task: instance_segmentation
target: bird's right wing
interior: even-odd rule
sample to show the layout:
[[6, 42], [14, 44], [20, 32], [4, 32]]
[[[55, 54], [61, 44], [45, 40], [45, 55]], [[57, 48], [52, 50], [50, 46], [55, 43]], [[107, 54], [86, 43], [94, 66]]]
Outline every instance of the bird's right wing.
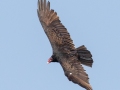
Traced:
[[90, 84], [89, 83], [89, 79], [88, 75], [85, 71], [81, 64], [78, 60], [77, 57], [73, 56], [68, 57], [70, 58], [62, 58], [64, 59], [62, 63], [61, 61], [61, 66], [62, 66], [66, 76], [67, 76], [69, 80], [76, 84], [80, 85], [82, 87], [87, 89], [85, 90], [92, 90], [92, 88]]

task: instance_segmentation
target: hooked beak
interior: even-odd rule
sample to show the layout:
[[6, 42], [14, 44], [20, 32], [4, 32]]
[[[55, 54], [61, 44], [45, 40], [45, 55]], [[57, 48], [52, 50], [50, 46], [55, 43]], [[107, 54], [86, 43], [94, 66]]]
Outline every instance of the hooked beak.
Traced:
[[48, 64], [52, 62], [52, 58], [50, 57], [47, 62], [47, 64]]
[[51, 63], [47, 61], [47, 64]]

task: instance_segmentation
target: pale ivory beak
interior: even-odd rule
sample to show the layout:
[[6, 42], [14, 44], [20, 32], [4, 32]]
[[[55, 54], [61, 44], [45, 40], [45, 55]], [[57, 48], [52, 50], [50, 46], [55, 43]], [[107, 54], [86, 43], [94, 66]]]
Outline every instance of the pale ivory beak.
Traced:
[[48, 65], [50, 62], [47, 62]]
[[51, 63], [52, 59], [53, 58], [49, 58], [47, 62], [47, 64]]

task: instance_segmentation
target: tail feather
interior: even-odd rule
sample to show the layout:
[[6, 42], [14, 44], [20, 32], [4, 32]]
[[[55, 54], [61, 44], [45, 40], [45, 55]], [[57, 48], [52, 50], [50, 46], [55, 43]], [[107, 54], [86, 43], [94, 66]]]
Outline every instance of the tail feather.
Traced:
[[79, 59], [81, 63], [87, 66], [92, 67], [93, 61], [91, 52], [87, 50], [87, 48], [83, 45], [81, 46], [77, 48], [76, 47], [78, 55], [78, 59]]

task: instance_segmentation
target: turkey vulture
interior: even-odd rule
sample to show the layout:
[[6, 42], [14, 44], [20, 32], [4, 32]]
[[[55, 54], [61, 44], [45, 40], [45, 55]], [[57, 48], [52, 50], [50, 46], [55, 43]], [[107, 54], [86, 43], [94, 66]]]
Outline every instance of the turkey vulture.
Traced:
[[92, 90], [92, 88], [89, 82], [88, 73], [87, 75], [81, 64], [88, 65], [86, 66], [92, 67], [93, 60], [90, 51], [88, 51], [86, 47], [83, 45], [77, 48], [76, 49], [71, 38], [67, 30], [61, 22], [58, 15], [57, 14], [53, 9], [50, 9], [50, 1], [46, 2], [46, 0], [38, 0], [38, 10], [37, 8], [38, 17], [43, 28], [51, 44], [53, 52], [53, 54], [48, 61], [48, 63], [53, 62], [59, 62], [62, 67], [65, 74], [65, 76], [67, 76], [69, 80], [81, 86], [87, 90]]

